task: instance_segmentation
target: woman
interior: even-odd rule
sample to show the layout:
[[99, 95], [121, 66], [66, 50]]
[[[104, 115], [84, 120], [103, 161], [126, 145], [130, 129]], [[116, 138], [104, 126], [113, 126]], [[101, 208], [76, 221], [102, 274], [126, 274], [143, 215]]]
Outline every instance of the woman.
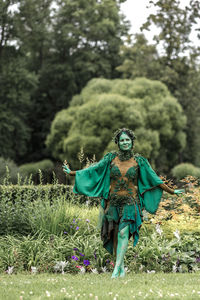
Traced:
[[104, 247], [112, 254], [116, 252], [116, 262], [112, 278], [125, 277], [124, 262], [124, 258], [128, 245], [129, 238], [133, 236], [135, 246], [139, 238], [139, 232], [142, 222], [142, 210], [145, 209], [149, 212], [154, 214], [159, 205], [163, 190], [171, 194], [179, 194], [183, 190], [174, 190], [168, 187], [155, 173], [146, 159], [138, 154], [136, 155], [132, 152], [135, 137], [133, 132], [128, 129], [124, 128], [118, 130], [114, 136], [114, 140], [120, 151], [107, 153], [102, 160], [86, 169], [75, 171], [71, 171], [66, 161], [63, 166], [63, 170], [68, 174], [75, 177], [74, 193], [81, 194], [92, 197], [102, 197], [101, 206], [104, 211], [102, 221], [101, 235]]

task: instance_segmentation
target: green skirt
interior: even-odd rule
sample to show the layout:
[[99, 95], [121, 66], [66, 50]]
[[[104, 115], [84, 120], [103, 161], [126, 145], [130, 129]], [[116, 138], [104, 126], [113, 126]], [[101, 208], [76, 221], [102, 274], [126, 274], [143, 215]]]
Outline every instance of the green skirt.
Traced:
[[115, 197], [110, 197], [107, 201], [103, 199], [101, 203], [101, 207], [103, 208], [103, 213], [101, 219], [101, 240], [102, 238], [104, 248], [111, 254], [116, 253], [117, 242], [117, 238], [118, 232], [128, 225], [129, 225], [129, 239], [132, 235], [134, 240], [133, 245], [135, 246], [139, 239], [139, 230], [141, 226], [142, 222], [142, 214], [139, 208], [138, 203], [138, 199], [133, 197], [129, 196], [120, 197], [115, 195]]

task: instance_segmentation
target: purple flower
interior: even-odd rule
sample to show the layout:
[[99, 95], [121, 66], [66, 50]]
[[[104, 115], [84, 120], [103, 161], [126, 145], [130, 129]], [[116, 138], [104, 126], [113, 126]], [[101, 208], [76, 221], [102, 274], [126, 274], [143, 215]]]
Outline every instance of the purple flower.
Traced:
[[89, 223], [91, 221], [89, 219], [85, 219], [87, 220], [85, 221]]
[[65, 232], [64, 230], [64, 234], [67, 234], [66, 230]]
[[72, 256], [72, 259], [76, 261], [80, 260], [77, 258], [79, 257], [74, 256]]
[[111, 261], [108, 259], [107, 258], [106, 263], [109, 263]]
[[199, 263], [200, 263], [200, 257], [198, 257], [197, 259], [196, 257], [196, 262]]
[[80, 253], [79, 252], [80, 256], [86, 256], [84, 254]]
[[79, 230], [79, 226], [78, 227], [77, 225], [76, 230]]
[[96, 250], [94, 252], [94, 258], [97, 259]]
[[78, 251], [78, 248], [73, 248], [74, 251]]
[[83, 264], [86, 266], [90, 265], [90, 261], [88, 260], [83, 260]]
[[76, 221], [77, 220], [73, 219], [73, 223], [76, 223]]

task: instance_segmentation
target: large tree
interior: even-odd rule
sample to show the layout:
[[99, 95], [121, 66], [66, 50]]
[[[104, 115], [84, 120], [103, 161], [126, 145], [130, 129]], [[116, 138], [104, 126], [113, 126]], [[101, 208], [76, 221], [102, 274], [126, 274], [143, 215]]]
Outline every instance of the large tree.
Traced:
[[116, 68], [120, 61], [119, 48], [123, 42], [122, 38], [126, 35], [129, 27], [123, 16], [120, 13], [120, 3], [125, 0], [104, 0], [100, 1], [92, 0], [78, 0], [74, 1], [68, 0], [57, 1], [45, 0], [23, 0], [19, 2], [17, 23], [18, 35], [20, 42], [20, 49], [26, 56], [29, 63], [29, 69], [36, 72], [38, 79], [38, 87], [32, 96], [32, 112], [30, 116], [30, 123], [33, 129], [31, 140], [30, 156], [27, 156], [28, 159], [38, 160], [48, 155], [46, 151], [44, 142], [49, 129], [50, 124], [54, 117], [56, 112], [67, 107], [72, 96], [80, 91], [87, 81], [94, 77], [104, 77], [111, 78], [115, 77], [117, 73]]
[[186, 120], [181, 107], [177, 100], [171, 96], [166, 86], [158, 81], [151, 81], [144, 78], [140, 78], [133, 80], [123, 80], [117, 79], [113, 80], [97, 79], [91, 80], [86, 87], [82, 90], [81, 94], [74, 97], [69, 108], [58, 113], [52, 123], [51, 130], [46, 142], [49, 149], [54, 157], [61, 160], [68, 159], [73, 165], [73, 167], [78, 167], [77, 155], [82, 146], [86, 155], [90, 158], [95, 154], [99, 160], [105, 152], [113, 149], [115, 144], [111, 142], [113, 132], [120, 127], [129, 127], [135, 131], [137, 138], [135, 145], [135, 151], [144, 155], [161, 170], [167, 172], [174, 164], [178, 163], [179, 153], [185, 146], [185, 135], [183, 131]]

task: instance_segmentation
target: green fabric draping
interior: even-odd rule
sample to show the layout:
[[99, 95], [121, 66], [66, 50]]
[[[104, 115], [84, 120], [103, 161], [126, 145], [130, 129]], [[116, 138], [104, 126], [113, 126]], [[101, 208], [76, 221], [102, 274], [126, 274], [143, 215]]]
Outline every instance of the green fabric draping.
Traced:
[[[101, 197], [107, 199], [109, 195], [110, 181], [110, 164], [113, 159], [117, 156], [117, 152], [110, 152], [103, 157], [103, 159], [87, 168], [76, 172], [75, 180], [75, 184], [73, 190], [74, 193], [85, 195], [91, 197]], [[149, 212], [153, 214], [157, 211], [162, 195], [162, 189], [158, 186], [164, 182], [157, 176], [157, 175], [151, 167], [147, 159], [139, 155], [137, 155], [134, 157], [137, 162], [139, 167], [138, 182], [138, 197], [139, 195], [141, 209], [145, 209]]]

